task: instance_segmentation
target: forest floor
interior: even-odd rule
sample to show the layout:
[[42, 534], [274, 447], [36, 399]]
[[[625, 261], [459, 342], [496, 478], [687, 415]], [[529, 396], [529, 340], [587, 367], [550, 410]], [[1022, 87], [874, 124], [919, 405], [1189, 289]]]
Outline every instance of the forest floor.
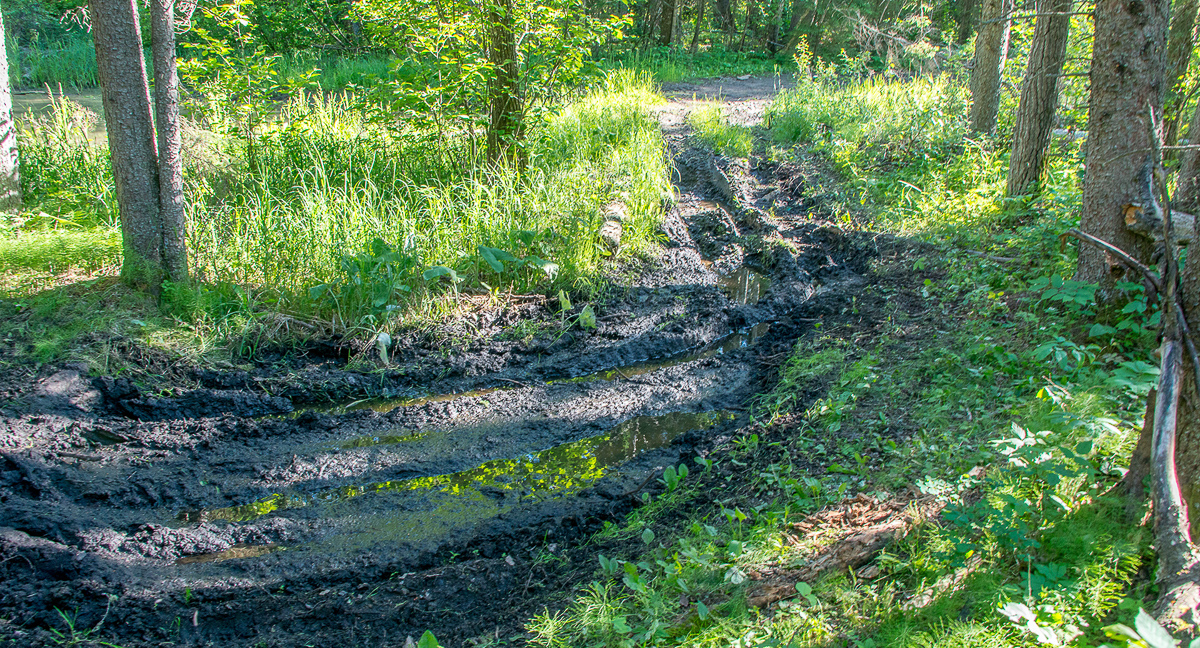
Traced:
[[[732, 123], [756, 127], [780, 80], [753, 78], [671, 86], [659, 117], [673, 157], [678, 202], [666, 212], [662, 254], [613, 268], [611, 288], [595, 307], [596, 329], [572, 326], [580, 308], [563, 313], [558, 300], [537, 298], [491, 307], [396, 340], [389, 368], [368, 372], [346, 370], [351, 348], [334, 341], [311, 346], [306, 354], [268, 354], [253, 366], [204, 370], [128, 341], [112, 340], [112, 350], [161, 378], [151, 385], [118, 376], [90, 377], [88, 365], [18, 366], [0, 379], [0, 645], [44, 646], [105, 641], [118, 646], [403, 646], [429, 629], [448, 646], [524, 640], [525, 621], [596, 575], [598, 553], [619, 554], [622, 540], [598, 541], [593, 536], [662, 491], [662, 469], [721, 451], [751, 426], [750, 402], [770, 389], [796, 342], [823, 326], [848, 328], [866, 336], [899, 308], [923, 316], [919, 290], [926, 277], [906, 261], [921, 245], [840, 225], [829, 207], [836, 176], [816, 159], [773, 163], [761, 149], [745, 160], [717, 156], [694, 139], [685, 116], [706, 98], [719, 99]], [[897, 300], [863, 299], [864, 289], [887, 282]], [[725, 473], [704, 483], [714, 499], [725, 496]], [[777, 450], [763, 443], [757, 450], [766, 457]]]

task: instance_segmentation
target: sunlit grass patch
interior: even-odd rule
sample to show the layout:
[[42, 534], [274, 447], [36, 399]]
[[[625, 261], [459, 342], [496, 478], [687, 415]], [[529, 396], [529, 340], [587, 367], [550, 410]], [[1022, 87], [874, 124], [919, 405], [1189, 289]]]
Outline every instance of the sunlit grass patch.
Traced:
[[730, 123], [724, 114], [721, 103], [707, 103], [695, 109], [689, 113], [687, 120], [699, 139], [714, 152], [725, 156], [745, 158], [750, 156], [753, 148], [753, 140], [751, 128]]
[[[311, 98], [284, 109], [285, 122], [255, 141], [250, 172], [227, 199], [193, 201], [191, 244], [199, 274], [209, 279], [276, 290], [292, 308], [311, 309], [309, 288], [338, 285], [350, 279], [346, 258], [362, 254], [381, 259], [372, 242], [378, 238], [398, 258], [382, 300], [406, 309], [457, 286], [421, 275], [429, 267], [452, 269], [464, 288], [492, 287], [524, 291], [563, 288], [587, 291], [598, 279], [606, 253], [595, 239], [603, 204], [623, 194], [630, 209], [622, 240], [623, 252], [635, 254], [655, 245], [663, 195], [668, 189], [666, 156], [656, 124], [645, 111], [657, 99], [649, 80], [628, 73], [612, 75], [607, 83], [550, 116], [529, 135], [529, 168], [521, 174], [511, 169], [480, 170], [470, 141], [456, 139], [448, 149], [425, 133], [400, 134], [370, 123], [334, 99]], [[555, 264], [554, 273], [511, 261], [492, 266], [481, 254], [482, 247], [497, 250], [517, 260], [534, 258]], [[343, 317], [360, 316], [335, 303]]]
[[611, 69], [627, 69], [650, 74], [657, 82], [672, 83], [692, 80], [749, 75], [759, 76], [788, 74], [796, 68], [792, 60], [779, 60], [752, 52], [736, 52], [719, 48], [706, 49], [695, 54], [655, 51], [648, 53], [639, 51], [602, 60], [599, 65]]
[[104, 227], [82, 229], [55, 229], [24, 231], [18, 230], [9, 232], [0, 237], [0, 271], [17, 272], [24, 270], [40, 271], [56, 274], [61, 274], [73, 269], [89, 272], [105, 267], [119, 264], [121, 256], [120, 230]]
[[[254, 301], [288, 313], [335, 319], [349, 327], [378, 328], [389, 317], [435, 311], [464, 293], [553, 292], [561, 289], [587, 294], [601, 284], [610, 252], [596, 239], [604, 205], [619, 197], [629, 206], [619, 255], [641, 255], [657, 246], [663, 201], [669, 195], [668, 162], [658, 126], [646, 109], [661, 100], [648, 75], [618, 70], [589, 92], [531, 123], [527, 146], [529, 162], [527, 169], [487, 168], [481, 158], [482, 132], [438, 133], [376, 119], [351, 95], [301, 94], [290, 99], [251, 137], [228, 130], [201, 131], [189, 125], [185, 158], [186, 203], [189, 217], [189, 252], [194, 276], [209, 286], [240, 286], [256, 295]], [[57, 101], [49, 114], [22, 124], [22, 173], [27, 201], [49, 211], [49, 227], [88, 229], [117, 222], [107, 150], [88, 143], [83, 134], [92, 116], [69, 101]], [[4, 257], [20, 267], [52, 273], [79, 252], [72, 234], [58, 234], [52, 243], [2, 244]], [[111, 261], [111, 236], [98, 246], [96, 260]]]

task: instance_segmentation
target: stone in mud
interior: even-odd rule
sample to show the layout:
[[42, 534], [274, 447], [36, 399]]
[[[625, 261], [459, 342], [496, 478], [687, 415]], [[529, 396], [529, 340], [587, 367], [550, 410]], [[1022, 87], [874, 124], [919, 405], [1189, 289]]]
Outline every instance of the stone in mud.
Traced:
[[597, 233], [600, 241], [611, 253], [615, 253], [620, 247], [623, 226], [623, 222], [628, 216], [628, 209], [624, 202], [618, 200], [610, 203], [604, 207], [603, 214], [605, 221]]
[[603, 209], [604, 221], [612, 221], [623, 222], [628, 216], [628, 208], [624, 202], [618, 200], [608, 203]]

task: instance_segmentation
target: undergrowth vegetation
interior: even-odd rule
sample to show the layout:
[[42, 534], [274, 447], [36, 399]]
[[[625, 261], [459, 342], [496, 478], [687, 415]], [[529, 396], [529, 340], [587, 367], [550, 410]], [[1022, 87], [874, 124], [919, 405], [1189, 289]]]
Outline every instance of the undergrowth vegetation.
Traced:
[[783, 61], [760, 53], [732, 51], [719, 46], [714, 46], [696, 54], [688, 54], [659, 48], [642, 51], [638, 50], [618, 54], [600, 60], [601, 66], [610, 69], [626, 69], [651, 74], [658, 81], [664, 83], [674, 83], [692, 80], [751, 75], [778, 75], [790, 73], [795, 67], [791, 60]]
[[[964, 121], [969, 95], [959, 80], [929, 76], [908, 82], [857, 77], [852, 70], [817, 67], [767, 111], [778, 155], [822, 158], [843, 177], [843, 223], [924, 240], [876, 261], [873, 286], [843, 311], [844, 323], [815, 330], [780, 368], [778, 385], [755, 402], [754, 421], [727, 453], [697, 460], [688, 479], [673, 479], [659, 498], [595, 540], [624, 554], [600, 557], [594, 582], [527, 626], [537, 645], [936, 646], [1124, 645], [1113, 623], [1146, 624], [1137, 611], [1152, 602], [1150, 532], [1112, 489], [1123, 474], [1142, 422], [1146, 395], [1158, 376], [1151, 353], [1158, 317], [1135, 285], [1123, 286], [1137, 297], [1117, 312], [1097, 308], [1095, 286], [1072, 282], [1073, 250], [1060, 248], [1057, 235], [1078, 219], [1080, 158], [1076, 144], [1057, 144], [1043, 198], [1011, 205], [1001, 202], [1007, 153], [992, 140], [969, 135]], [[871, 528], [871, 522], [838, 524], [820, 511], [876, 510], [896, 502], [906, 513], [908, 533], [857, 568], [808, 572], [837, 541]], [[861, 311], [880, 325], [855, 324]]]
[[[599, 285], [601, 267], [610, 253], [596, 238], [602, 206], [619, 196], [629, 204], [620, 255], [638, 255], [656, 244], [664, 197], [670, 194], [662, 137], [646, 109], [660, 100], [647, 76], [614, 71], [597, 87], [549, 114], [529, 133], [529, 167], [521, 171], [480, 165], [481, 143], [470, 131], [454, 137], [377, 119], [371, 105], [351, 95], [298, 94], [281, 105], [275, 115], [248, 133], [211, 123], [190, 123], [185, 132], [185, 169], [191, 262], [199, 287], [167, 287], [168, 313], [188, 321], [211, 324], [247, 308], [327, 321], [348, 329], [377, 330], [438, 309], [453, 308], [456, 295], [568, 291], [585, 297]], [[107, 150], [88, 142], [85, 132], [96, 116], [68, 100], [58, 99], [48, 114], [21, 124], [22, 183], [28, 200], [44, 209], [40, 216], [11, 222], [0, 246], [0, 265], [12, 274], [5, 289], [24, 296], [52, 284], [69, 269], [90, 271], [119, 262], [115, 207]]]

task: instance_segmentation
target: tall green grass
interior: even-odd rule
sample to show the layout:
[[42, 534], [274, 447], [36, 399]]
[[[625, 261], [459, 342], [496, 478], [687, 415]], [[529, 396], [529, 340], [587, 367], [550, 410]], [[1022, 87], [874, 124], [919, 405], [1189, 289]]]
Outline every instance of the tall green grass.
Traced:
[[627, 69], [649, 74], [662, 84], [703, 79], [749, 75], [759, 76], [785, 74], [795, 70], [795, 64], [789, 60], [780, 60], [753, 52], [736, 52], [717, 47], [694, 55], [683, 52], [667, 51], [661, 49], [623, 53], [599, 59], [598, 64], [605, 69]]
[[[909, 236], [918, 236], [934, 240], [952, 240], [964, 245], [981, 245], [1020, 217], [1003, 198], [1008, 151], [1001, 143], [987, 136], [969, 132], [967, 116], [971, 99], [964, 83], [949, 75], [920, 77], [910, 82], [877, 78], [840, 82], [821, 74], [803, 78], [795, 88], [782, 92], [766, 113], [777, 141], [801, 144], [825, 156], [841, 172], [855, 201], [873, 208], [872, 226]], [[1057, 142], [1053, 144], [1042, 197], [1028, 207], [1053, 218], [1032, 220], [1033, 226], [1054, 228], [1070, 217], [1079, 200], [1082, 162], [1078, 143]]]
[[94, 88], [99, 86], [94, 46], [90, 38], [76, 38], [46, 45], [22, 46], [10, 39], [7, 48], [10, 82], [14, 88], [42, 88], [48, 85], [56, 87], [61, 85], [67, 88]]
[[280, 76], [286, 80], [294, 80], [315, 71], [317, 88], [327, 92], [340, 91], [352, 86], [370, 85], [374, 80], [388, 78], [392, 73], [393, 59], [384, 55], [336, 56], [298, 52], [283, 57], [280, 67]]
[[706, 103], [691, 111], [686, 120], [702, 143], [716, 153], [732, 157], [749, 157], [753, 148], [753, 138], [750, 128], [730, 123], [724, 114], [721, 103]]
[[[335, 312], [344, 323], [427, 307], [442, 296], [470, 292], [588, 290], [598, 285], [607, 253], [596, 239], [604, 204], [621, 196], [629, 205], [621, 254], [637, 254], [655, 245], [664, 193], [669, 189], [667, 159], [657, 124], [645, 109], [659, 100], [648, 76], [617, 71], [601, 85], [532, 126], [528, 140], [528, 169], [486, 168], [479, 156], [482, 132], [462, 132], [449, 137], [372, 120], [353, 96], [304, 93], [285, 102], [274, 120], [251, 138], [187, 128], [185, 159], [190, 258], [194, 275], [205, 282], [239, 286], [260, 292], [282, 310], [326, 316]], [[87, 144], [78, 136], [84, 115], [69, 102], [59, 102], [50, 114], [22, 125], [23, 173], [31, 201], [58, 207], [55, 225], [116, 223], [107, 152]]]
[[50, 94], [51, 106], [46, 113], [27, 117], [17, 123], [22, 193], [27, 204], [47, 212], [62, 223], [86, 226], [116, 226], [118, 222], [115, 188], [112, 182], [107, 147], [91, 145], [88, 139], [89, 130], [95, 126], [99, 117], [85, 107], [64, 97]]

